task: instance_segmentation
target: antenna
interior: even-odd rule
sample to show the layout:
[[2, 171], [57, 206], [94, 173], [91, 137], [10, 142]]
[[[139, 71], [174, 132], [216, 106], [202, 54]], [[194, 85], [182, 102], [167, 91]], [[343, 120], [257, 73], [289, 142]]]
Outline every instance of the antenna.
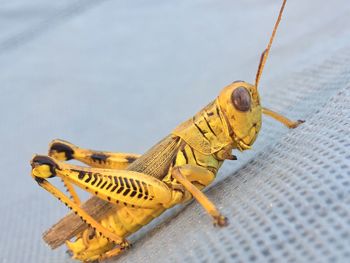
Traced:
[[259, 66], [258, 65], [258, 70], [256, 75], [255, 86], [257, 88], [263, 71], [267, 58], [269, 54], [270, 49], [276, 33], [278, 27], [281, 20], [283, 11], [287, 0], [283, 0], [283, 1], [278, 17], [276, 22], [271, 36], [267, 47], [263, 52], [261, 56]]

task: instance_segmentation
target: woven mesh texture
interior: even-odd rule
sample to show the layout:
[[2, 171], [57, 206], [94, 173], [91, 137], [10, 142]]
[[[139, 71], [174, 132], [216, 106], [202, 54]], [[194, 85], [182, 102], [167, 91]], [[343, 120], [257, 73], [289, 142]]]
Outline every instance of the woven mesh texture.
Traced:
[[[256, 155], [234, 174], [230, 173], [234, 168], [235, 164], [226, 165], [217, 182], [207, 193], [230, 219], [230, 224], [228, 228], [218, 230], [207, 226], [210, 221], [198, 204], [192, 204], [175, 219], [166, 222], [136, 245], [136, 253], [132, 250], [120, 262], [130, 262], [141, 259], [147, 262], [156, 262], [160, 259], [171, 262], [347, 262], [350, 257], [350, 190], [350, 137], [350, 90], [348, 68], [344, 70], [337, 56], [320, 65], [313, 75], [313, 86], [309, 85], [308, 94], [288, 93], [289, 99], [299, 106], [298, 100], [308, 101], [309, 107], [292, 108], [294, 113], [306, 116], [307, 122], [295, 131], [290, 132], [277, 143], [264, 147], [263, 151]], [[295, 81], [288, 82], [286, 89], [296, 87], [310, 71], [305, 70], [301, 75], [292, 76]], [[267, 141], [275, 136], [274, 132], [267, 128], [261, 136]], [[346, 50], [342, 50], [342, 59], [347, 54]], [[328, 81], [325, 76], [332, 76]], [[344, 64], [350, 59], [349, 55]], [[322, 92], [321, 86], [325, 87]]]
[[[57, 4], [36, 0], [27, 3], [18, 0], [0, 6], [2, 24], [7, 25], [0, 35], [0, 108], [2, 123], [0, 127], [0, 144], [4, 150], [1, 158], [0, 225], [0, 262], [73, 262], [65, 253], [65, 247], [52, 251], [41, 241], [41, 233], [68, 212], [65, 207], [38, 187], [30, 177], [28, 162], [34, 152], [46, 153], [49, 140], [59, 137], [90, 148], [142, 153], [176, 126], [214, 98], [221, 87], [236, 79], [253, 80], [258, 61], [278, 12], [280, 1], [261, 0], [219, 1], [186, 0], [166, 3], [159, 1], [63, 1]], [[214, 228], [210, 218], [195, 201], [172, 209], [130, 238], [135, 245], [122, 256], [108, 262], [350, 262], [350, 34], [349, 1], [294, 0], [289, 2], [261, 82], [260, 92], [263, 105], [294, 119], [305, 119], [306, 123], [294, 130], [289, 130], [273, 120], [264, 117], [262, 130], [253, 150], [237, 154], [238, 160], [224, 163], [215, 182], [205, 193], [229, 219], [229, 226], [221, 229]]]

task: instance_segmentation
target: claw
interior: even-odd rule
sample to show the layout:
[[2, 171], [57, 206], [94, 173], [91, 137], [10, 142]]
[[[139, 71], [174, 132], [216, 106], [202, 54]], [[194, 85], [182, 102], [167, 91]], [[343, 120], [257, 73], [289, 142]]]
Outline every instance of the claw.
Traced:
[[221, 215], [219, 216], [214, 218], [214, 226], [224, 227], [228, 225], [228, 219], [225, 217]]
[[292, 129], [296, 128], [301, 124], [305, 122], [305, 120], [298, 120], [296, 121], [292, 124], [288, 127]]
[[121, 243], [117, 245], [123, 250], [126, 250], [130, 248], [131, 248], [131, 244], [126, 240], [125, 240]]
[[100, 256], [98, 260], [100, 262], [106, 259], [117, 256], [121, 253], [132, 246], [131, 245], [127, 240], [125, 240], [121, 243], [117, 244], [117, 247], [112, 250], [109, 251], [101, 255]]

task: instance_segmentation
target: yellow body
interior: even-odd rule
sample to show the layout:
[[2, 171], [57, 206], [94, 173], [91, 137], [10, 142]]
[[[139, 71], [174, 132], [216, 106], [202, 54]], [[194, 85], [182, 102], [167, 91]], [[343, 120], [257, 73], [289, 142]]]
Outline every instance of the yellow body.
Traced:
[[[260, 130], [262, 112], [285, 124], [289, 128], [296, 128], [302, 121], [294, 122], [270, 110], [261, 107], [257, 88], [262, 71], [285, 4], [284, 0], [279, 16], [267, 49], [263, 53], [254, 85], [241, 81], [234, 82], [223, 89], [217, 98], [191, 118], [178, 126], [166, 137], [143, 155], [93, 151], [79, 148], [65, 141], [56, 140], [51, 143], [48, 156], [35, 155], [31, 162], [33, 177], [40, 186], [51, 193], [73, 210], [77, 214], [67, 216], [45, 234], [44, 239], [53, 247], [57, 247], [65, 241], [74, 258], [83, 261], [101, 260], [117, 255], [129, 246], [126, 237], [133, 233], [172, 206], [185, 202], [193, 198], [197, 200], [213, 219], [216, 226], [227, 226], [227, 220], [216, 208], [201, 191], [214, 180], [218, 170], [225, 160], [236, 160], [231, 150], [236, 149], [242, 151], [251, 148]], [[46, 179], [57, 176], [61, 178], [69, 191], [71, 198], [66, 196]], [[72, 185], [80, 187], [94, 196], [82, 205]], [[91, 167], [86, 167], [68, 164], [64, 161], [72, 159], [80, 161]], [[75, 226], [80, 231], [70, 230], [70, 225]], [[66, 217], [70, 224], [64, 224]], [[100, 207], [103, 213], [97, 213]], [[74, 236], [74, 240], [66, 242]]]
[[[90, 261], [117, 255], [128, 246], [125, 238], [163, 213], [166, 209], [195, 197], [213, 217], [216, 224], [222, 226], [227, 223], [212, 204], [200, 191], [211, 183], [215, 178], [217, 172], [225, 159], [233, 160], [236, 158], [231, 153], [233, 149], [244, 150], [249, 149], [254, 142], [261, 127], [261, 117], [262, 111], [257, 90], [253, 85], [243, 82], [235, 82], [224, 88], [217, 98], [193, 117], [176, 127], [170, 135], [157, 145], [144, 155], [98, 152], [82, 149], [63, 141], [54, 141], [51, 145], [49, 153], [51, 157], [41, 156], [35, 156], [32, 161], [32, 174], [39, 184], [64, 202], [81, 216], [90, 226], [76, 237], [76, 240], [66, 242], [74, 257], [82, 261]], [[80, 202], [70, 184], [72, 183], [112, 204], [114, 211], [105, 215], [98, 222], [86, 215], [84, 211], [79, 209]], [[50, 185], [46, 178], [57, 176], [62, 178], [70, 191], [74, 202], [65, 199]], [[72, 165], [62, 162], [70, 159], [77, 159], [95, 168], [90, 168]], [[249, 109], [240, 110], [235, 107], [246, 107], [245, 98], [249, 103]], [[243, 105], [235, 105], [235, 94], [240, 98], [236, 102]]]
[[[180, 125], [168, 136], [166, 140], [172, 140], [176, 145], [168, 152], [164, 151], [159, 157], [152, 157], [160, 162], [163, 155], [169, 155], [174, 156], [166, 161], [166, 169], [160, 169], [157, 174], [152, 176], [135, 171], [128, 170], [127, 160], [134, 162], [140, 156], [127, 154], [99, 153], [79, 148], [66, 142], [58, 141], [53, 142], [50, 149], [50, 154], [53, 158], [41, 156], [33, 158], [33, 177], [44, 179], [54, 176], [60, 176], [68, 185], [72, 183], [108, 202], [114, 203], [115, 211], [107, 215], [99, 221], [100, 225], [120, 238], [123, 239], [133, 233], [172, 206], [190, 200], [193, 194], [174, 178], [174, 168], [180, 167], [182, 173], [192, 185], [201, 190], [210, 184], [215, 178], [217, 172], [225, 159], [232, 159], [231, 151], [235, 148], [242, 150], [248, 149], [254, 141], [261, 126], [261, 109], [257, 93], [253, 86], [244, 82], [235, 82], [224, 89], [216, 99], [190, 119]], [[88, 228], [72, 242], [67, 241], [67, 245], [73, 254], [74, 258], [84, 261], [98, 259], [115, 246], [115, 240], [108, 240], [103, 233]], [[234, 90], [238, 88], [246, 88], [251, 98], [251, 110], [242, 113], [233, 106], [231, 97]], [[95, 167], [110, 169], [94, 169], [71, 165], [58, 161], [74, 158]], [[217, 223], [221, 224], [222, 217]]]

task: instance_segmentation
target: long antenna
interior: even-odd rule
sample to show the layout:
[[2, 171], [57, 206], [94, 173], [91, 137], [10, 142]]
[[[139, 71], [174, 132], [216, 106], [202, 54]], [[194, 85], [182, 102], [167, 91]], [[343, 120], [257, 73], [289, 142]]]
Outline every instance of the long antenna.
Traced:
[[278, 27], [281, 20], [283, 11], [287, 0], [283, 0], [283, 2], [280, 10], [279, 15], [276, 22], [271, 36], [267, 47], [264, 51], [261, 56], [259, 65], [258, 70], [256, 76], [255, 85], [257, 89], [263, 70], [269, 53], [270, 49], [276, 33]]

